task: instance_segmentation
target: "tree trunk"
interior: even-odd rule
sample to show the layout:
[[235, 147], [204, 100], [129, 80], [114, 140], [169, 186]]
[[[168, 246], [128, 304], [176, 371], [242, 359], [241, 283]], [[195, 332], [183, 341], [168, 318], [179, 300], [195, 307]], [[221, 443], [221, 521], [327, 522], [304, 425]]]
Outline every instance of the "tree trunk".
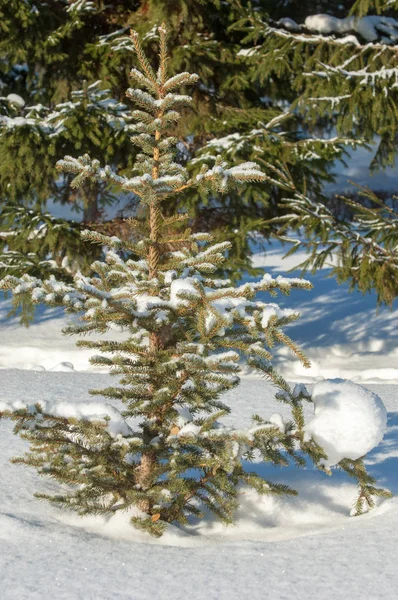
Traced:
[[84, 186], [83, 191], [83, 223], [95, 223], [99, 221], [100, 216], [100, 212], [98, 202], [98, 190], [96, 185], [89, 186]]

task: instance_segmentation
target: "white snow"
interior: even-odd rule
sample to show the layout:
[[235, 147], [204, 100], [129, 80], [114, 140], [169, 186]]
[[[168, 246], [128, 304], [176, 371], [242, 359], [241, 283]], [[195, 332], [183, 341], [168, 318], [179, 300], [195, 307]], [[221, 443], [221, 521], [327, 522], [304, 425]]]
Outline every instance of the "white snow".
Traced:
[[196, 425], [195, 424], [191, 422], [192, 423], [187, 423], [182, 427], [178, 433], [178, 436], [196, 436], [200, 431], [200, 426]]
[[305, 25], [309, 30], [318, 32], [324, 34], [335, 32], [346, 32], [349, 24], [350, 26], [348, 30], [352, 28], [352, 18], [348, 21], [345, 19], [340, 19], [329, 15], [321, 14], [308, 16], [305, 20]]
[[261, 321], [263, 329], [267, 327], [271, 318], [275, 316], [278, 320], [295, 314], [295, 311], [288, 309], [281, 309], [276, 303], [270, 303], [264, 307], [262, 311], [262, 319]]
[[8, 93], [7, 99], [9, 102], [19, 108], [21, 108], [25, 106], [25, 102], [23, 98], [20, 95], [13, 93], [9, 94]]
[[[311, 362], [311, 367], [306, 369], [284, 348], [275, 348], [275, 365], [289, 381], [313, 382], [326, 378], [343, 378], [353, 380], [358, 383], [398, 383], [398, 333], [396, 325], [398, 321], [398, 307], [381, 307], [376, 311], [376, 295], [372, 293], [364, 295], [357, 291], [349, 292], [348, 284], [338, 285], [330, 273], [333, 260], [314, 275], [305, 274], [314, 286], [311, 291], [293, 290], [290, 296], [277, 298], [278, 305], [300, 312], [300, 318], [286, 328], [286, 332], [305, 352]], [[290, 271], [306, 259], [305, 252], [300, 252], [283, 259], [290, 246], [273, 241], [269, 245], [254, 254], [252, 262], [254, 267], [263, 268], [273, 276], [282, 272], [297, 276], [301, 271]], [[268, 294], [262, 294], [260, 299], [269, 300]]]
[[324, 449], [328, 457], [324, 462], [327, 466], [334, 466], [344, 458], [355, 460], [362, 457], [376, 447], [382, 440], [385, 432], [387, 421], [387, 415], [385, 407], [380, 398], [374, 393], [350, 381], [335, 379], [337, 380], [324, 380], [314, 385], [312, 396], [315, 406], [315, 417], [307, 423], [305, 430], [309, 437], [313, 437], [318, 444]]
[[284, 17], [278, 21], [278, 24], [285, 28], [289, 30], [295, 31], [299, 30], [299, 27], [297, 23], [292, 19], [288, 17]]
[[0, 413], [5, 412], [11, 412], [21, 410], [26, 410], [33, 415], [37, 414], [37, 407], [38, 405], [43, 413], [59, 418], [80, 419], [95, 422], [101, 422], [106, 423], [106, 428], [110, 435], [114, 437], [121, 435], [128, 435], [132, 433], [125, 420], [117, 409], [110, 404], [92, 401], [88, 403], [76, 403], [72, 401], [63, 401], [59, 402], [51, 400], [47, 401], [38, 398], [33, 405], [20, 400], [6, 401], [0, 401]]
[[[160, 596], [165, 600], [209, 600], [262, 600], [268, 596], [275, 600], [284, 600], [294, 594], [295, 600], [307, 600], [312, 597], [322, 600], [371, 599], [395, 600], [398, 581], [396, 550], [398, 543], [398, 504], [396, 499], [381, 502], [374, 511], [357, 518], [348, 517], [357, 488], [345, 474], [334, 470], [332, 478], [326, 476], [309, 465], [300, 471], [294, 467], [277, 469], [254, 461], [247, 467], [276, 482], [285, 482], [299, 491], [298, 497], [259, 497], [253, 490], [242, 489], [236, 527], [226, 527], [209, 518], [191, 526], [190, 533], [172, 526], [160, 540], [151, 539], [128, 524], [132, 513], [120, 512], [108, 517], [100, 516], [80, 517], [33, 498], [34, 490], [52, 494], [59, 488], [51, 480], [37, 475], [35, 471], [8, 462], [11, 457], [21, 455], [27, 448], [26, 442], [13, 435], [11, 422], [0, 421], [0, 465], [2, 476], [2, 492], [0, 496], [0, 563], [2, 600], [61, 599], [94, 598], [100, 600], [129, 599], [151, 600]], [[0, 370], [1, 399], [5, 402], [24, 401], [34, 404], [39, 398], [46, 402], [74, 400], [76, 407], [89, 401], [87, 389], [114, 384], [113, 378], [99, 374]], [[373, 388], [382, 398], [389, 411], [389, 421], [385, 439], [366, 461], [370, 472], [381, 484], [398, 493], [398, 403], [396, 386], [384, 385]], [[286, 407], [275, 403], [274, 389], [263, 381], [246, 378], [241, 386], [225, 395], [233, 411], [227, 423], [248, 426], [253, 412], [266, 416], [276, 411], [284, 418], [288, 418]]]
[[[371, 16], [357, 17], [351, 16], [341, 19], [325, 14], [312, 15], [307, 17], [304, 24], [310, 31], [322, 34], [343, 33], [354, 32], [359, 33], [367, 42], [373, 42], [381, 38], [385, 42], [389, 43], [398, 41], [398, 22], [396, 19], [384, 16]], [[293, 29], [292, 24], [280, 23], [289, 29]]]
[[[176, 409], [178, 413], [178, 417], [176, 421], [177, 425], [181, 427], [192, 421], [193, 417], [191, 413], [187, 407], [185, 406], [177, 406]], [[187, 388], [186, 384], [183, 385], [185, 385], [185, 389]]]
[[185, 293], [190, 295], [197, 296], [200, 294], [195, 286], [195, 278], [191, 277], [186, 277], [184, 278], [179, 278], [171, 280], [170, 289], [170, 304], [176, 308], [189, 304], [189, 300], [180, 296], [181, 292], [184, 296]]

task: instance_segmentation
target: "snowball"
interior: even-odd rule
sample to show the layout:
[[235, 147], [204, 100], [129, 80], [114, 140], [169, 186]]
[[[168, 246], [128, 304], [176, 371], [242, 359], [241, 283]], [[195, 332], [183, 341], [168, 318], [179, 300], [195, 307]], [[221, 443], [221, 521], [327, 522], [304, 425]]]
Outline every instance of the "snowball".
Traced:
[[313, 437], [316, 442], [324, 449], [328, 457], [324, 464], [330, 466], [335, 465], [344, 458], [355, 460], [362, 457], [379, 444], [383, 437], [387, 422], [387, 415], [385, 407], [381, 399], [374, 393], [350, 381], [339, 379], [325, 380], [316, 383], [313, 390], [312, 399], [315, 405], [315, 416], [305, 427], [306, 434]]

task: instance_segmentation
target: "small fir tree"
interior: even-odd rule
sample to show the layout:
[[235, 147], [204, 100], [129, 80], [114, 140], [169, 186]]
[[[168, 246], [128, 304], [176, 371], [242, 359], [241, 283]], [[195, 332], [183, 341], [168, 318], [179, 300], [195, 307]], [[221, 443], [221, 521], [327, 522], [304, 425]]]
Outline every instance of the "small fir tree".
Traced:
[[[74, 184], [107, 179], [125, 190], [134, 192], [146, 209], [147, 219], [142, 223], [130, 220], [130, 228], [138, 228], [142, 239], [134, 243], [87, 230], [85, 239], [108, 247], [105, 260], [92, 264], [93, 276], [76, 275], [72, 285], [52, 278], [42, 281], [31, 276], [4, 278], [0, 288], [12, 291], [14, 295], [55, 306], [63, 306], [68, 312], [80, 314], [80, 320], [65, 332], [83, 335], [94, 332], [103, 334], [118, 326], [126, 332], [124, 341], [79, 341], [78, 345], [102, 352], [91, 359], [93, 364], [109, 367], [111, 374], [121, 376], [120, 385], [90, 392], [113, 400], [114, 404], [38, 402], [34, 407], [12, 402], [1, 414], [16, 420], [15, 431], [31, 442], [30, 452], [15, 461], [30, 465], [69, 487], [64, 494], [43, 497], [82, 513], [110, 513], [135, 507], [132, 524], [154, 535], [161, 535], [168, 523], [186, 524], [190, 514], [200, 518], [208, 510], [227, 523], [232, 522], [238, 503], [238, 486], [242, 483], [252, 486], [261, 494], [295, 494], [288, 486], [267, 481], [243, 467], [243, 460], [252, 460], [258, 452], [263, 460], [282, 466], [291, 460], [302, 466], [307, 455], [320, 467], [325, 454], [319, 446], [304, 434], [303, 402], [311, 400], [303, 385], [292, 389], [271, 366], [271, 349], [277, 344], [287, 345], [305, 365], [308, 361], [282, 329], [299, 315], [274, 304], [255, 300], [256, 292], [289, 293], [293, 288], [310, 289], [307, 281], [265, 275], [261, 281], [235, 287], [213, 276], [230, 246], [228, 242], [212, 244], [210, 234], [193, 234], [182, 226], [186, 218], [182, 212], [166, 218], [161, 208], [168, 198], [192, 187], [223, 192], [251, 181], [270, 181], [253, 162], [230, 167], [220, 159], [212, 169], [204, 166], [195, 178], [189, 178], [187, 170], [173, 160], [174, 138], [168, 134], [180, 117], [177, 109], [190, 103], [190, 97], [175, 93], [176, 88], [194, 83], [198, 77], [184, 72], [170, 78], [167, 74], [166, 31], [160, 27], [160, 65], [156, 74], [143, 52], [136, 33], [131, 36], [142, 68], [130, 74], [140, 88], [126, 92], [139, 108], [133, 114], [137, 122], [133, 141], [141, 150], [136, 159], [136, 175], [128, 179], [117, 175], [108, 167], [100, 168], [98, 160], [65, 158], [58, 167], [75, 175]], [[247, 431], [224, 426], [221, 421], [230, 410], [220, 399], [223, 393], [239, 384], [240, 361], [264, 374], [280, 388], [277, 398], [291, 406], [291, 419], [253, 417], [253, 425]], [[377, 496], [388, 492], [375, 488], [361, 461], [344, 460], [340, 466], [359, 481], [361, 495], [356, 507], [358, 514]], [[116, 407], [123, 403], [123, 413]]]

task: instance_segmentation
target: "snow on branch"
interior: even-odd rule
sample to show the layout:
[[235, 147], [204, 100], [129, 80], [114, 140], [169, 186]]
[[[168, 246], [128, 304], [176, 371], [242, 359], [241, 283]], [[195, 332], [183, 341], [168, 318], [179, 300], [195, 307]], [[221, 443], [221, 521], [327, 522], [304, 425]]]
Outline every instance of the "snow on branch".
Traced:
[[76, 0], [71, 2], [70, 2], [68, 7], [66, 8], [66, 12], [73, 14], [80, 14], [86, 12], [86, 13], [91, 12], [96, 12], [95, 2], [88, 0]]
[[350, 16], [342, 19], [326, 14], [309, 15], [305, 20], [304, 24], [298, 24], [293, 20], [289, 18], [284, 18], [275, 23], [274, 31], [278, 29], [285, 30], [297, 39], [299, 33], [310, 34], [314, 34], [321, 37], [312, 39], [312, 41], [319, 41], [325, 36], [329, 36], [333, 40], [348, 43], [360, 44], [362, 40], [368, 43], [373, 43], [380, 42], [387, 45], [396, 45], [398, 42], [398, 21], [394, 18], [383, 16], [368, 16], [360, 17]]
[[240, 183], [249, 182], [255, 182], [270, 181], [270, 178], [264, 173], [256, 163], [250, 162], [246, 162], [236, 166], [228, 168], [227, 162], [217, 161], [217, 163], [213, 168], [209, 169], [206, 166], [196, 177], [196, 182], [200, 184], [211, 183], [219, 192], [224, 192], [228, 191], [230, 184], [234, 182]]
[[66, 172], [75, 174], [76, 176], [71, 183], [71, 187], [77, 187], [83, 183], [86, 179], [96, 179], [102, 181], [110, 181], [116, 184], [121, 185], [125, 183], [126, 179], [117, 175], [108, 165], [101, 169], [98, 159], [92, 160], [89, 155], [86, 154], [76, 159], [76, 158], [69, 156], [65, 156], [65, 158], [57, 162], [57, 169]]
[[0, 414], [26, 413], [39, 428], [43, 421], [43, 416], [53, 417], [55, 420], [59, 419], [71, 421], [76, 420], [81, 420], [94, 423], [99, 423], [103, 424], [106, 430], [112, 437], [132, 435], [132, 431], [121, 414], [115, 407], [110, 404], [90, 401], [90, 403], [62, 402], [39, 400], [35, 404], [31, 404], [18, 400], [12, 401], [0, 401]]
[[[313, 76], [329, 78], [334, 74], [340, 75], [348, 79], [360, 79], [359, 84], [361, 85], [374, 87], [376, 82], [384, 81], [388, 82], [389, 89], [393, 89], [398, 87], [398, 67], [388, 68], [382, 66], [378, 71], [369, 71], [369, 67], [367, 66], [359, 70], [348, 70], [341, 66], [333, 66], [321, 63], [320, 64], [326, 70], [322, 71], [315, 71], [311, 73], [305, 73], [306, 76]], [[335, 103], [345, 98], [350, 98], [349, 94], [348, 96], [334, 98]]]

